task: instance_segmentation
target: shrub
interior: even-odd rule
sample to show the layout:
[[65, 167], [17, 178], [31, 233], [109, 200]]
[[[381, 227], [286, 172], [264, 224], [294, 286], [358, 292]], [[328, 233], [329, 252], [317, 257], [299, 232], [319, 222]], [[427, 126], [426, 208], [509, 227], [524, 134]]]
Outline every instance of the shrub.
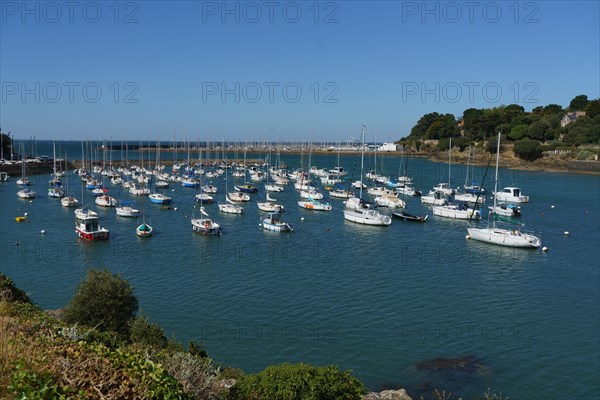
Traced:
[[593, 160], [595, 156], [595, 153], [585, 150], [581, 150], [577, 155], [577, 159], [580, 160]]
[[515, 154], [520, 158], [524, 160], [532, 161], [542, 157], [543, 149], [539, 142], [528, 139], [522, 139], [522, 140], [515, 142], [514, 149]]
[[21, 289], [15, 286], [13, 281], [5, 275], [0, 273], [0, 300], [12, 302], [17, 302], [28, 303], [30, 302], [29, 298], [25, 292]]
[[132, 286], [126, 281], [121, 278], [119, 274], [113, 274], [105, 269], [91, 269], [84, 280], [78, 286], [71, 300], [64, 309], [64, 320], [68, 323], [79, 323], [86, 326], [95, 327], [102, 331], [113, 331], [125, 338], [128, 333], [129, 323], [133, 318], [138, 308], [138, 301], [133, 292]]
[[290, 364], [286, 363], [269, 367], [257, 374], [247, 376], [243, 378], [230, 389], [230, 397], [237, 400], [248, 399], [256, 400], [263, 399], [294, 400], [310, 400], [329, 399], [347, 400], [360, 399], [362, 394], [367, 393], [362, 383], [351, 375], [350, 371], [341, 371], [335, 366], [318, 367], [305, 364]]
[[[489, 137], [486, 143], [486, 149], [490, 154], [494, 154], [495, 155], [497, 151], [497, 136], [491, 136], [493, 137]], [[504, 148], [503, 141], [504, 143], [505, 138], [504, 134], [501, 139], [500, 152], [501, 150], [501, 153]]]
[[149, 322], [145, 315], [139, 315], [132, 320], [130, 324], [130, 338], [131, 342], [155, 348], [163, 348], [167, 346], [168, 341], [164, 331], [158, 324]]
[[200, 358], [189, 353], [178, 352], [164, 355], [160, 360], [166, 372], [171, 376], [176, 379], [183, 389], [184, 393], [195, 399], [209, 399], [217, 397], [218, 388], [216, 386], [216, 379], [219, 373], [219, 368], [215, 366], [212, 360], [208, 358]]

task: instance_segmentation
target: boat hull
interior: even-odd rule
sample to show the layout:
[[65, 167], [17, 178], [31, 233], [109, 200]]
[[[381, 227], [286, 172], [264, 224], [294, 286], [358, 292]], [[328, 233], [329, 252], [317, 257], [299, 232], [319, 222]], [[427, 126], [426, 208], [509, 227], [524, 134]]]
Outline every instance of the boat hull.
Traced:
[[366, 225], [381, 226], [389, 226], [391, 223], [391, 217], [384, 215], [372, 210], [344, 210], [344, 218], [349, 221], [357, 223]]
[[467, 228], [469, 238], [479, 241], [502, 246], [518, 248], [537, 248], [541, 246], [541, 241], [537, 236], [519, 232], [515, 230], [511, 230], [495, 228]]
[[76, 232], [79, 237], [80, 238], [84, 240], [91, 241], [109, 240], [109, 231], [107, 230], [91, 231], [89, 232], [76, 228]]

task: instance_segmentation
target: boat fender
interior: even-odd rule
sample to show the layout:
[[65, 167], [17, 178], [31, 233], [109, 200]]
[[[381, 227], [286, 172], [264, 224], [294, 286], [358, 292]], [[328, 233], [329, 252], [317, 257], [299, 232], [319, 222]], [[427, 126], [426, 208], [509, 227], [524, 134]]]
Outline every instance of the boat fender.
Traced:
[[465, 237], [467, 240], [471, 238], [470, 235], [466, 235], [466, 237]]
[[543, 252], [547, 252], [548, 251], [548, 247], [544, 246], [542, 249]]

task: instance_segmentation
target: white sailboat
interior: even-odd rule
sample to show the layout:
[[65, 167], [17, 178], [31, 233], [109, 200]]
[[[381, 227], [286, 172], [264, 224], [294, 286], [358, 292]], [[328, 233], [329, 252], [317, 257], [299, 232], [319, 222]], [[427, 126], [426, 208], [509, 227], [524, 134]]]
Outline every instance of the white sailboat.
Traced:
[[[78, 201], [69, 191], [69, 177], [67, 173], [66, 175], [66, 193], [67, 195], [61, 199], [61, 205], [64, 207], [75, 207], [78, 205]], [[68, 171], [67, 154], [65, 151], [65, 171]]]
[[[496, 217], [491, 212], [489, 217], [493, 219], [492, 227], [489, 227], [489, 219], [487, 228], [479, 228], [471, 227], [467, 228], [468, 234], [466, 239], [471, 239], [497, 245], [519, 248], [537, 248], [541, 246], [541, 241], [540, 237], [530, 233], [525, 233], [518, 229], [506, 229], [496, 227]], [[501, 132], [498, 135], [496, 168], [494, 192], [496, 195], [497, 189]], [[494, 194], [494, 209], [497, 205], [497, 196]]]
[[[26, 175], [25, 168], [25, 159], [23, 155], [21, 159], [22, 171], [22, 177], [17, 181], [17, 185], [25, 186], [30, 184], [30, 182]], [[17, 192], [17, 196], [22, 199], [31, 199], [35, 198], [37, 194], [32, 190], [28, 188], [25, 188]], [[21, 154], [23, 154], [23, 146], [21, 146], [22, 150], [21, 149]]]
[[221, 235], [222, 231], [221, 226], [216, 222], [205, 212], [204, 207], [200, 206], [200, 212], [202, 216], [198, 218], [192, 218], [191, 221], [193, 231], [206, 235]]
[[[467, 204], [462, 202], [435, 205], [432, 210], [433, 215], [453, 219], [462, 219], [466, 220], [475, 219], [481, 219], [480, 211], [473, 208], [469, 208]], [[450, 138], [449, 145], [449, 161], [448, 165], [449, 173], [448, 188], [450, 188], [450, 171], [451, 165], [452, 143], [452, 138]], [[454, 195], [454, 200], [456, 200], [456, 195]]]
[[[265, 202], [257, 202], [257, 205], [260, 211], [269, 212], [284, 212], [284, 206], [280, 204], [276, 203], [276, 199], [269, 197], [269, 192], [267, 188], [267, 184], [265, 184]], [[269, 180], [269, 169], [267, 166], [267, 183]]]
[[226, 202], [224, 203], [219, 202], [218, 205], [220, 212], [232, 214], [244, 214], [244, 208], [236, 204], [228, 198], [228, 172], [229, 171], [225, 170], [225, 186]]
[[360, 190], [358, 198], [354, 197], [349, 199], [345, 202], [347, 207], [344, 210], [344, 218], [349, 221], [361, 224], [383, 226], [389, 226], [391, 223], [391, 217], [371, 208], [362, 200], [362, 196], [364, 160], [364, 140], [366, 126], [362, 124], [362, 137], [361, 160], [361, 165]]

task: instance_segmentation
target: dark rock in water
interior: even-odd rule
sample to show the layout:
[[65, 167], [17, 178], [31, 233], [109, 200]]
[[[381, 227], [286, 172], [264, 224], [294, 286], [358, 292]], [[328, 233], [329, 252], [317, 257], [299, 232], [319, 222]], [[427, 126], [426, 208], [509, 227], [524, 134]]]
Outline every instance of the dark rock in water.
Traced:
[[479, 360], [472, 356], [465, 356], [467, 357], [455, 358], [438, 358], [418, 363], [417, 366], [419, 369], [434, 370], [458, 370], [468, 372], [476, 372], [483, 368], [483, 364]]

